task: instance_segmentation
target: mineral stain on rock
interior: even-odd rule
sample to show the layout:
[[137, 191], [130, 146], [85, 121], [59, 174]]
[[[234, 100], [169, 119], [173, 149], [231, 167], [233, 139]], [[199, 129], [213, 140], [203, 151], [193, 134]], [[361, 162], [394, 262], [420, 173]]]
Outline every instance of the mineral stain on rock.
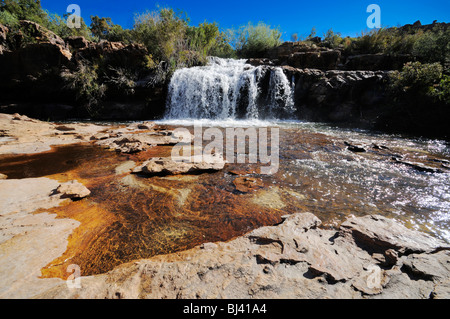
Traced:
[[91, 192], [88, 198], [75, 202], [67, 202], [65, 205], [48, 210], [60, 218], [71, 218], [81, 223], [70, 237], [67, 251], [61, 256], [42, 269], [43, 278], [59, 277], [65, 279], [70, 275], [66, 270], [70, 264], [79, 264], [83, 276], [95, 275], [105, 273], [126, 262], [190, 249], [203, 243], [229, 240], [261, 226], [275, 224], [281, 221], [281, 216], [286, 213], [249, 202], [247, 197], [233, 192], [232, 177], [224, 181], [222, 172], [199, 175], [162, 176], [146, 177], [130, 174], [132, 163], [142, 162], [142, 155], [125, 155], [105, 151], [95, 147], [84, 149], [91, 156], [73, 169], [51, 176], [63, 182], [74, 180], [82, 182]]

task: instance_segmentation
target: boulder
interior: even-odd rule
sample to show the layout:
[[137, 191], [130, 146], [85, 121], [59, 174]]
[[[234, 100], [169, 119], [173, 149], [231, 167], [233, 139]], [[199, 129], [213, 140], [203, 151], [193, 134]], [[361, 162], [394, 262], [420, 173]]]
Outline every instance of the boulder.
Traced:
[[20, 20], [21, 29], [26, 31], [27, 36], [33, 37], [38, 43], [49, 43], [60, 46], [65, 49], [67, 49], [66, 42], [65, 44], [64, 40], [53, 32], [32, 21], [24, 20]]
[[430, 253], [448, 245], [444, 242], [424, 233], [417, 232], [409, 229], [391, 219], [381, 216], [373, 216], [357, 218], [351, 218], [344, 222], [341, 226], [342, 231], [351, 233], [351, 235], [360, 246], [367, 247], [374, 251], [384, 251], [392, 249], [402, 254], [421, 253]]
[[9, 177], [7, 175], [0, 173], [0, 180], [5, 180]]
[[85, 39], [84, 37], [80, 36], [71, 36], [66, 38], [65, 37], [65, 41], [72, 50], [82, 50], [88, 48], [91, 43], [91, 42]]
[[186, 159], [158, 158], [154, 158], [146, 162], [142, 165], [134, 169], [133, 172], [152, 176], [153, 175], [170, 175], [193, 174], [201, 173], [203, 172], [218, 171], [223, 169], [226, 163], [221, 154], [216, 154], [212, 155], [194, 156], [192, 158]]
[[144, 142], [136, 138], [129, 136], [120, 137], [115, 139], [107, 139], [95, 136], [94, 135], [94, 139], [98, 138], [100, 140], [99, 144], [100, 143], [111, 149], [113, 149], [118, 152], [130, 154], [135, 153], [141, 152], [150, 148], [154, 146]]
[[61, 195], [61, 198], [69, 198], [73, 200], [83, 199], [83, 198], [87, 197], [91, 194], [90, 190], [80, 183], [76, 181], [69, 181], [71, 182], [64, 183], [59, 185], [57, 189], [54, 191], [54, 195], [58, 194]]

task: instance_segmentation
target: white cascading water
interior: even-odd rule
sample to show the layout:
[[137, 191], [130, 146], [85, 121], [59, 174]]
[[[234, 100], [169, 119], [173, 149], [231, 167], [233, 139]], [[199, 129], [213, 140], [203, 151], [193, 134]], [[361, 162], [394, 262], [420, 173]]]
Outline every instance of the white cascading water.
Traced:
[[[252, 119], [277, 119], [282, 114], [292, 114], [295, 110], [294, 106], [293, 91], [291, 84], [281, 68], [271, 68], [260, 66], [256, 67], [246, 64], [246, 60], [225, 59], [210, 57], [207, 66], [180, 69], [175, 72], [170, 82], [168, 95], [166, 119], [216, 119], [220, 120], [241, 118]], [[270, 80], [266, 92], [262, 92], [260, 81], [266, 76], [266, 72], [270, 72]]]

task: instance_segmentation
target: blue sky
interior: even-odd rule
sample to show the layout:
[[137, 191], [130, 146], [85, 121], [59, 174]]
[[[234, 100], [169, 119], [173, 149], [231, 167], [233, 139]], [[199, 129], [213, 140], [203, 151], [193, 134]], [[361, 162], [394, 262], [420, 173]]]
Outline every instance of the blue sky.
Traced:
[[317, 35], [322, 36], [330, 27], [336, 32], [340, 32], [344, 35], [354, 36], [367, 29], [366, 21], [370, 13], [365, 12], [369, 4], [378, 4], [381, 8], [381, 22], [383, 26], [394, 26], [408, 24], [420, 20], [424, 24], [428, 24], [436, 20], [440, 22], [450, 22], [450, 0], [431, 0], [425, 1], [411, 0], [407, 1], [383, 0], [318, 0], [262, 0], [256, 1], [234, 0], [221, 1], [207, 0], [127, 0], [123, 1], [109, 0], [41, 0], [43, 8], [53, 13], [64, 14], [68, 5], [73, 3], [81, 6], [81, 15], [89, 25], [91, 15], [106, 16], [111, 17], [113, 22], [127, 28], [132, 27], [134, 14], [156, 9], [157, 5], [182, 10], [187, 13], [191, 20], [191, 25], [197, 25], [205, 20], [209, 22], [217, 21], [221, 28], [225, 29], [244, 25], [251, 21], [255, 23], [262, 21], [273, 26], [279, 26], [285, 40], [289, 40], [293, 32], [304, 36], [308, 36], [313, 26], [317, 29]]

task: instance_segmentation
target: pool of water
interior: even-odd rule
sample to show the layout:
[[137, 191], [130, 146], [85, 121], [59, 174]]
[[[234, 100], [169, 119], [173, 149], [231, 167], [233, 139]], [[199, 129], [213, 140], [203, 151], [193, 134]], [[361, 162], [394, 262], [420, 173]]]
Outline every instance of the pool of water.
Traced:
[[[158, 147], [136, 155], [121, 155], [89, 144], [62, 146], [41, 154], [0, 157], [0, 171], [12, 178], [22, 178], [46, 176], [62, 181], [77, 179], [93, 192], [89, 198], [49, 210], [62, 218], [71, 218], [82, 222], [70, 237], [66, 253], [43, 269], [43, 276], [65, 278], [67, 265], [79, 264], [84, 276], [104, 273], [123, 263], [193, 248], [201, 243], [230, 240], [259, 227], [279, 223], [283, 215], [301, 212], [312, 212], [322, 219], [326, 227], [336, 227], [350, 215], [360, 216], [378, 214], [394, 218], [411, 228], [418, 229], [450, 242], [450, 170], [448, 166], [450, 159], [449, 145], [444, 141], [410, 138], [337, 128], [309, 123], [287, 122], [214, 122], [196, 122], [197, 125], [221, 127], [274, 126], [280, 129], [280, 167], [275, 175], [258, 175], [259, 164], [228, 164], [223, 171], [205, 174], [147, 178], [127, 173], [127, 168], [138, 164], [151, 157], [170, 156], [172, 147]], [[235, 184], [238, 174], [256, 179], [261, 187], [247, 192], [238, 191]], [[436, 169], [439, 173], [424, 172], [397, 162], [392, 158], [400, 158], [404, 161], [417, 163]], [[183, 125], [192, 131], [192, 121], [158, 123], [173, 128]], [[347, 148], [349, 144], [362, 145], [367, 149], [365, 153], [354, 153]]]

